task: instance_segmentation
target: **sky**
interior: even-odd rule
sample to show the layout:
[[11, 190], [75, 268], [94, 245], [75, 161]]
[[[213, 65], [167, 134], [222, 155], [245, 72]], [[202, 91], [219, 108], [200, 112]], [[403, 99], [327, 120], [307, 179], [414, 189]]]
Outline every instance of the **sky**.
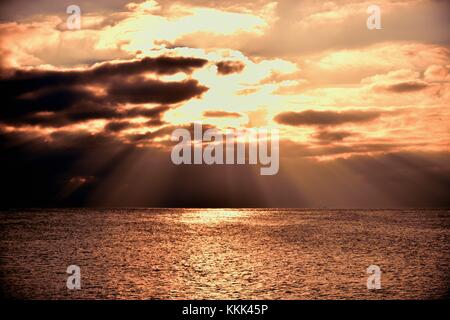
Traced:
[[[0, 88], [3, 98], [0, 114], [0, 166], [2, 207], [93, 206], [215, 207], [437, 207], [450, 205], [449, 109], [450, 97], [450, 2], [443, 0], [354, 1], [270, 0], [225, 0], [75, 1], [33, 1], [14, 0], [0, 2]], [[256, 165], [174, 165], [169, 157], [174, 144], [170, 136], [176, 128], [191, 129], [197, 120], [206, 128], [227, 129], [259, 128], [278, 129], [280, 133], [280, 162], [278, 175], [261, 176]], [[366, 22], [370, 15], [367, 10], [373, 3], [380, 7], [381, 29], [368, 30]], [[68, 27], [68, 5], [77, 5], [81, 10], [81, 24], [79, 30]]]

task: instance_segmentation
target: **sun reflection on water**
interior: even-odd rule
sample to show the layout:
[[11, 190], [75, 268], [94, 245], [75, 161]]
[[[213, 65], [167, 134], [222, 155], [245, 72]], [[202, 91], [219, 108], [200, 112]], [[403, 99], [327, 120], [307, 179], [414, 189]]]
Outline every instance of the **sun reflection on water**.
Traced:
[[249, 212], [241, 209], [236, 210], [234, 209], [199, 209], [197, 210], [189, 211], [182, 216], [181, 222], [191, 224], [215, 224], [227, 222], [233, 222], [240, 219], [248, 216]]

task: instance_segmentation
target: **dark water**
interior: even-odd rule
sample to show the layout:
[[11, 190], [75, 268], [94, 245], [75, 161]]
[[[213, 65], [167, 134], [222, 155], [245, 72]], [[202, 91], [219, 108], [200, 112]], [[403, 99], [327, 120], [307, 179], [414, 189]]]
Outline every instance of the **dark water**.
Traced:
[[[10, 298], [45, 299], [238, 299], [410, 299], [447, 298], [450, 281], [450, 212], [446, 210], [327, 210], [229, 209], [91, 209], [58, 210], [46, 210], [8, 211], [0, 213], [0, 279], [2, 295]], [[67, 290], [66, 285], [66, 267], [73, 264], [81, 267], [81, 290]], [[382, 269], [381, 290], [368, 290], [366, 269], [370, 265], [378, 265]]]

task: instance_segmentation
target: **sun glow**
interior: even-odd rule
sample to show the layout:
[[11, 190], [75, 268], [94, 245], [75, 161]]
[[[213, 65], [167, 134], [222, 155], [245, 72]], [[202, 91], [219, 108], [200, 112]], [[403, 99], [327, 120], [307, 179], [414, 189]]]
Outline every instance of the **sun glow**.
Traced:
[[188, 224], [206, 224], [213, 225], [211, 224], [230, 223], [235, 222], [246, 218], [249, 214], [247, 211], [235, 209], [201, 209], [197, 210], [189, 211], [183, 214], [181, 221]]

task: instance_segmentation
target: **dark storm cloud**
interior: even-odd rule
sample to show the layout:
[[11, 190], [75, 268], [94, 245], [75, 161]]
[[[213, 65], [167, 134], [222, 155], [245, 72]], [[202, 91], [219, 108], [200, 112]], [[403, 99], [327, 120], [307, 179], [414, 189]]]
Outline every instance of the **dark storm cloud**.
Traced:
[[313, 125], [322, 126], [333, 126], [348, 123], [357, 123], [368, 122], [380, 117], [381, 113], [374, 111], [355, 111], [357, 110], [340, 112], [330, 111], [320, 111], [309, 110], [301, 112], [284, 112], [277, 115], [274, 119], [277, 122], [281, 124], [295, 126], [315, 126]]
[[17, 95], [13, 95], [11, 91], [4, 91], [5, 104], [1, 111], [1, 117], [11, 117], [29, 114], [37, 112], [56, 112], [65, 110], [71, 108], [77, 103], [81, 101], [93, 103], [100, 103], [103, 99], [98, 98], [89, 91], [79, 87], [62, 87], [58, 86], [54, 87], [46, 87], [44, 82], [42, 85], [42, 89]]
[[[49, 95], [43, 99], [13, 100], [12, 98], [0, 112], [1, 116], [0, 121], [1, 122], [13, 125], [39, 125], [45, 127], [60, 127], [80, 122], [99, 119], [113, 120], [116, 119], [125, 119], [137, 117], [144, 117], [153, 120], [159, 120], [164, 113], [171, 108], [168, 106], [162, 106], [151, 108], [139, 107], [139, 106], [123, 110], [117, 108], [119, 102], [111, 100], [111, 96], [99, 97], [90, 92], [81, 90], [77, 90], [71, 91], [66, 89], [64, 90], [57, 90], [55, 95], [51, 90]], [[69, 93], [65, 96], [62, 96], [62, 92]]]
[[91, 120], [103, 119], [107, 119], [124, 118], [127, 114], [117, 111], [114, 104], [109, 104], [105, 98], [104, 103], [97, 104], [86, 102], [80, 102], [75, 108], [69, 109], [62, 113], [55, 114], [55, 118], [59, 117], [66, 120], [66, 124], [86, 121]]
[[160, 119], [152, 119], [145, 122], [145, 125], [148, 127], [153, 127], [160, 126], [165, 124], [167, 123], [163, 121]]
[[118, 76], [120, 77], [140, 74], [148, 72], [155, 73], [161, 75], [171, 75], [179, 72], [190, 73], [196, 68], [202, 68], [208, 60], [188, 57], [170, 57], [162, 56], [157, 58], [146, 57], [139, 60], [112, 63], [108, 62], [99, 64], [85, 70], [60, 71], [48, 70], [16, 70], [2, 77], [0, 83], [4, 89], [10, 89], [17, 93], [31, 91], [41, 87], [43, 83], [48, 86], [63, 84], [68, 85], [95, 83], [103, 82], [107, 79]]
[[[162, 57], [154, 58], [145, 58], [135, 61], [115, 63], [104, 63], [85, 70], [67, 71], [41, 70], [18, 70], [5, 73], [0, 79], [0, 89], [3, 93], [3, 106], [0, 110], [0, 122], [16, 125], [26, 124], [59, 127], [73, 123], [96, 119], [109, 119], [141, 116], [158, 120], [164, 112], [168, 110], [170, 106], [164, 106], [151, 109], [141, 107], [137, 107], [124, 111], [117, 111], [118, 104], [133, 103], [152, 103], [169, 104], [181, 102], [201, 95], [209, 89], [192, 79], [179, 82], [165, 82], [156, 80], [147, 79], [139, 75], [148, 72], [164, 75], [173, 74], [180, 72], [191, 73], [194, 68], [199, 68], [206, 64], [206, 60], [186, 57]], [[99, 94], [87, 88], [91, 85], [103, 88], [107, 95]]]
[[205, 111], [203, 114], [204, 117], [219, 118], [231, 117], [232, 118], [240, 118], [241, 116], [242, 115], [236, 112], [217, 111]]
[[107, 101], [105, 101], [104, 104], [99, 106], [95, 105], [89, 105], [85, 104], [73, 110], [69, 110], [65, 113], [60, 116], [64, 116], [68, 123], [72, 122], [76, 122], [89, 120], [96, 119], [125, 119], [139, 117], [150, 118], [154, 118], [151, 120], [159, 120], [164, 113], [171, 108], [167, 106], [161, 106], [152, 108], [138, 107], [134, 107], [129, 109], [123, 110], [119, 110], [113, 106], [107, 107]]
[[128, 79], [127, 81], [116, 81], [112, 83], [108, 90], [108, 95], [115, 101], [126, 103], [160, 103], [171, 104], [194, 98], [199, 96], [208, 90], [208, 88], [199, 84], [197, 80], [187, 80], [180, 82], [167, 82], [139, 77], [139, 78]]
[[107, 131], [118, 132], [126, 129], [131, 128], [135, 126], [136, 125], [132, 123], [127, 121], [111, 121], [113, 122], [109, 122], [105, 127], [106, 132]]
[[104, 75], [110, 76], [115, 75], [131, 75], [146, 72], [153, 72], [162, 75], [168, 75], [178, 73], [178, 72], [191, 73], [194, 69], [203, 67], [208, 61], [204, 59], [187, 57], [170, 57], [163, 56], [155, 58], [147, 57], [140, 60], [127, 62], [115, 63], [105, 63], [92, 69], [90, 76], [98, 77]]
[[86, 102], [80, 105], [77, 105], [72, 109], [54, 113], [47, 113], [25, 114], [21, 116], [12, 118], [2, 118], [0, 122], [17, 126], [26, 125], [38, 125], [42, 127], [53, 127], [55, 128], [62, 127], [76, 123], [92, 120], [103, 119], [107, 120], [117, 118], [122, 118], [124, 114], [118, 112], [112, 107]]
[[149, 109], [150, 108], [139, 107], [135, 107], [127, 110], [126, 112], [126, 116], [129, 117], [133, 117], [138, 116], [151, 118], [154, 117], [159, 117], [165, 112], [169, 110], [171, 108], [168, 106], [158, 106], [160, 107], [156, 107]]
[[240, 73], [245, 67], [245, 66], [242, 62], [238, 61], [221, 61], [216, 64], [218, 73], [222, 75], [226, 75], [234, 73]]

